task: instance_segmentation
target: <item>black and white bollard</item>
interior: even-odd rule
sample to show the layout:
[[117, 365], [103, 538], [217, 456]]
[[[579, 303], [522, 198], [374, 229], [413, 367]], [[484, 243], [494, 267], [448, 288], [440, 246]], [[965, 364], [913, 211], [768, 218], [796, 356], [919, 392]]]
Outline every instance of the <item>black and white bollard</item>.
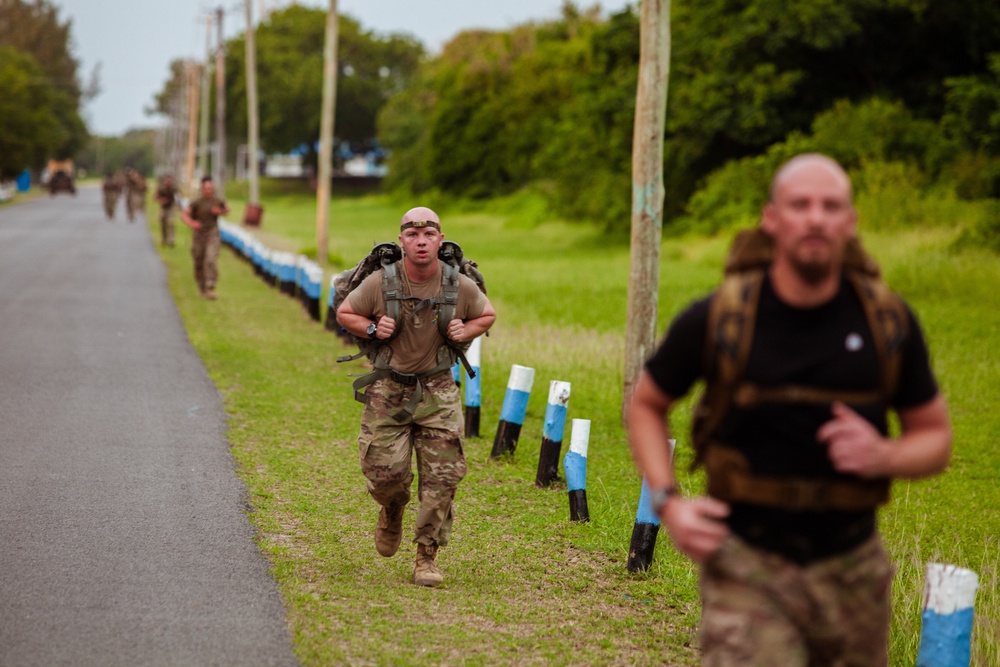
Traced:
[[324, 328], [329, 331], [340, 332], [342, 328], [336, 320], [336, 314], [334, 306], [334, 300], [336, 288], [335, 283], [338, 276], [335, 273], [330, 279], [328, 291], [326, 319], [325, 317]]
[[514, 454], [525, 416], [534, 378], [535, 369], [514, 364], [509, 377], [499, 423], [490, 457], [494, 459], [506, 454]]
[[591, 420], [579, 419], [572, 419], [570, 446], [563, 461], [567, 484], [571, 522], [589, 522], [589, 513], [586, 496], [586, 478], [587, 458]]
[[926, 568], [921, 636], [916, 667], [969, 667], [971, 655], [971, 637], [973, 625], [973, 610], [979, 578], [975, 572], [954, 566], [931, 563]]
[[558, 466], [564, 432], [566, 417], [571, 390], [571, 383], [562, 381], [551, 381], [547, 404], [535, 484], [541, 488], [547, 487], [558, 478]]
[[476, 337], [466, 352], [466, 358], [474, 373], [474, 377], [470, 377], [463, 369], [465, 377], [464, 402], [465, 430], [465, 437], [479, 437], [480, 431], [481, 385], [481, 337]]

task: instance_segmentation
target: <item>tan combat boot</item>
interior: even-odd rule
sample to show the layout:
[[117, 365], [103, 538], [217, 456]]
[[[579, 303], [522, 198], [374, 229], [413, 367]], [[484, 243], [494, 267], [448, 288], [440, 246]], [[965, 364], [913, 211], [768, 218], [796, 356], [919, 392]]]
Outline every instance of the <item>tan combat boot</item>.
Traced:
[[404, 509], [403, 505], [391, 504], [387, 507], [383, 506], [379, 514], [375, 534], [375, 545], [379, 554], [385, 557], [391, 557], [396, 553], [401, 543], [402, 531], [402, 521]]
[[434, 561], [437, 551], [437, 546], [428, 546], [418, 542], [416, 561], [412, 579], [413, 583], [420, 586], [435, 587], [442, 583], [443, 579], [443, 575], [435, 566]]

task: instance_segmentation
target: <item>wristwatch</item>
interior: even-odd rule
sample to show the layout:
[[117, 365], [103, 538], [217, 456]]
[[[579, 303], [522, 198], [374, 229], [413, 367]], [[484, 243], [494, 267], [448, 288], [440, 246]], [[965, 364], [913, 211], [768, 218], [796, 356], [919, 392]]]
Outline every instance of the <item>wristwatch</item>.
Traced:
[[677, 488], [674, 485], [669, 487], [664, 487], [651, 490], [649, 498], [652, 511], [658, 516], [671, 497], [679, 495]]
[[368, 337], [373, 339], [376, 337], [377, 327], [377, 322], [371, 322], [368, 326], [366, 330]]

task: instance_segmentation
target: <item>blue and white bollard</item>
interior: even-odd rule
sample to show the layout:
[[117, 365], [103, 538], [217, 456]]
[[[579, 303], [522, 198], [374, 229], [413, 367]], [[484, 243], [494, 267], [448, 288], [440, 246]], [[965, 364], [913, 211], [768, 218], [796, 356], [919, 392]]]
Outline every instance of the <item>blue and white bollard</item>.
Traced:
[[505, 454], [513, 454], [515, 450], [526, 413], [528, 401], [534, 380], [535, 369], [513, 364], [508, 382], [499, 423], [490, 457], [495, 459]]
[[560, 381], [551, 381], [549, 392], [535, 484], [541, 488], [547, 487], [558, 478], [558, 466], [565, 425], [566, 417], [571, 390], [571, 383]]
[[467, 372], [463, 371], [465, 378], [464, 403], [465, 411], [465, 437], [479, 437], [480, 431], [481, 385], [481, 337], [476, 337], [466, 352], [466, 358], [474, 373], [475, 377], [469, 377]]
[[571, 522], [589, 522], [589, 513], [586, 496], [586, 478], [587, 458], [591, 420], [579, 419], [572, 419], [570, 446], [563, 461], [567, 484]]
[[969, 667], [971, 655], [971, 639], [973, 624], [973, 610], [979, 578], [975, 572], [951, 565], [929, 563], [926, 568], [921, 637], [917, 659], [917, 667]]
[[323, 275], [323, 269], [317, 264], [310, 262], [306, 269], [306, 308], [311, 318], [316, 321], [320, 321], [321, 286]]
[[343, 329], [336, 320], [336, 313], [334, 307], [334, 300], [336, 287], [335, 282], [337, 278], [337, 273], [330, 277], [327, 302], [327, 310], [324, 325], [325, 329], [329, 331], [339, 332]]
[[[650, 502], [650, 494], [645, 477], [642, 483], [641, 492], [630, 544], [627, 568], [629, 572], [635, 572], [647, 570], [652, 563], [656, 540], [660, 525], [659, 517], [653, 512]], [[675, 439], [669, 439], [672, 457], [676, 443]]]

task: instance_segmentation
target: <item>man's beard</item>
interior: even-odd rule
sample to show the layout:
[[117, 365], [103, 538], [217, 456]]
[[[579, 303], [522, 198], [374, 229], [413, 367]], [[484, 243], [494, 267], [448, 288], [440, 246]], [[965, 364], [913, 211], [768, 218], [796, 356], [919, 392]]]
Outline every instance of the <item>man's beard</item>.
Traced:
[[831, 275], [835, 264], [831, 261], [808, 261], [792, 260], [791, 265], [800, 278], [806, 283], [810, 285], [817, 285], [821, 283]]

